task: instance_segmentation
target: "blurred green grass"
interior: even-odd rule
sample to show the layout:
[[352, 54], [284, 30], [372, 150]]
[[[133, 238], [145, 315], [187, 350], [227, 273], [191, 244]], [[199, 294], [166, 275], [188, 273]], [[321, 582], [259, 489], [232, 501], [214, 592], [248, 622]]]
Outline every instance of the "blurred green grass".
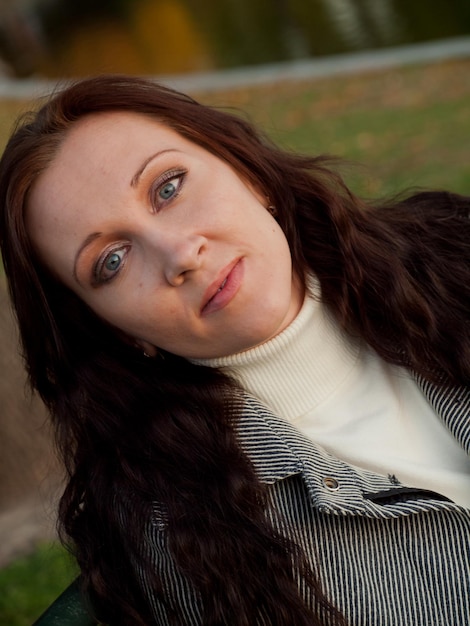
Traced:
[[0, 571], [0, 624], [7, 626], [30, 626], [36, 618], [40, 616], [53, 599], [59, 595], [77, 575], [77, 567], [65, 550], [57, 544], [42, 544], [36, 548], [33, 554], [15, 561]]
[[[329, 153], [360, 165], [346, 169], [346, 178], [356, 192], [368, 198], [396, 193], [405, 188], [444, 188], [470, 194], [470, 59], [392, 69], [381, 72], [357, 74], [313, 81], [287, 82], [271, 85], [192, 94], [198, 99], [208, 104], [235, 108], [245, 112], [277, 142], [286, 148], [310, 154]], [[15, 626], [30, 624], [72, 579], [76, 572], [64, 551], [57, 546], [42, 546], [31, 556], [15, 563], [0, 572], [0, 623]], [[0, 150], [4, 146], [16, 116], [32, 106], [29, 102], [0, 101]]]
[[[293, 150], [311, 154], [329, 153], [355, 163], [359, 166], [346, 169], [346, 178], [355, 191], [363, 196], [372, 197], [394, 194], [406, 188], [444, 188], [462, 193], [470, 193], [470, 60], [465, 59], [425, 65], [420, 65], [299, 83], [284, 83], [261, 88], [238, 90], [217, 94], [216, 103], [240, 107], [278, 143]], [[208, 94], [203, 101], [213, 103], [215, 97]]]

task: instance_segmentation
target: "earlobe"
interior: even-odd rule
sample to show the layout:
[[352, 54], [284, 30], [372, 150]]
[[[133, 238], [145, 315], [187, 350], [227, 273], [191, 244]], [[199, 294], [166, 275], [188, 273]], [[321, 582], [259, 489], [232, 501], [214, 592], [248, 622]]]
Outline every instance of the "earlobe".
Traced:
[[268, 197], [268, 205], [266, 208], [269, 213], [275, 218], [277, 215], [277, 209], [270, 201]]
[[142, 340], [138, 339], [140, 340], [135, 340], [135, 346], [142, 352], [144, 356], [150, 358], [154, 358], [157, 354], [157, 350], [155, 346], [149, 342]]

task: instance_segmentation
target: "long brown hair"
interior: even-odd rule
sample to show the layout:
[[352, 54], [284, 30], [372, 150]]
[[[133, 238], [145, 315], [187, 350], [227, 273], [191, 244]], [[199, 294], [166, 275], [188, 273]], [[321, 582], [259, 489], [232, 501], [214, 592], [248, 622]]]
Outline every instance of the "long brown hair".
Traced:
[[[174, 623], [181, 623], [177, 608], [165, 596], [164, 585], [155, 573], [145, 544], [154, 502], [159, 501], [168, 521], [169, 548], [177, 566], [200, 594], [204, 625], [228, 624], [240, 626], [266, 621], [272, 625], [343, 624], [344, 619], [325, 597], [313, 568], [296, 545], [276, 533], [265, 517], [266, 493], [237, 442], [234, 426], [238, 409], [236, 386], [216, 370], [197, 366], [170, 354], [146, 360], [41, 266], [32, 248], [25, 227], [24, 214], [30, 188], [55, 155], [70, 127], [81, 117], [103, 111], [132, 111], [152, 116], [226, 161], [247, 179], [264, 190], [277, 209], [277, 218], [286, 235], [299, 277], [313, 271], [320, 280], [323, 300], [347, 330], [363, 338], [387, 361], [403, 365], [440, 384], [468, 384], [470, 377], [470, 254], [469, 199], [444, 192], [424, 192], [376, 206], [362, 202], [351, 193], [326, 158], [300, 156], [279, 150], [241, 117], [198, 104], [189, 97], [142, 79], [119, 76], [104, 76], [84, 80], [57, 94], [29, 119], [24, 119], [8, 143], [0, 165], [1, 247], [10, 290], [19, 323], [23, 350], [31, 384], [40, 393], [51, 413], [69, 479], [59, 510], [63, 534], [71, 538], [98, 618], [117, 624], [152, 624], [149, 606], [130, 570], [137, 562]], [[296, 590], [300, 576], [311, 595], [305, 602]]]

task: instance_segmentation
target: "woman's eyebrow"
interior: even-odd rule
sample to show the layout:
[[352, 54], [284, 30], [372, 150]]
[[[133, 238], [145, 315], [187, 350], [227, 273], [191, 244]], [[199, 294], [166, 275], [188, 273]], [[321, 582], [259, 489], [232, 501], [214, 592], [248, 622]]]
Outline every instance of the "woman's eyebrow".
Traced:
[[153, 154], [145, 160], [132, 178], [130, 184], [130, 186], [135, 188], [138, 184], [140, 178], [148, 165], [156, 158], [157, 158], [163, 154], [170, 152], [180, 152], [178, 149], [164, 149], [157, 152]]
[[78, 262], [81, 255], [84, 250], [94, 241], [98, 238], [102, 236], [102, 232], [94, 232], [87, 236], [77, 251], [74, 261], [73, 274], [74, 279], [81, 285], [79, 278], [78, 280], [77, 268]]

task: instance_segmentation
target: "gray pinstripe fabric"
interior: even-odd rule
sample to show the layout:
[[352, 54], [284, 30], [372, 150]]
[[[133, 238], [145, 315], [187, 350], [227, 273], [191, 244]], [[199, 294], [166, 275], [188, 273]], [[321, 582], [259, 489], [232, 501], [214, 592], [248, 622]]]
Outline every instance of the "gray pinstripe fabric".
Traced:
[[[407, 489], [392, 476], [386, 477], [352, 467], [322, 450], [286, 422], [275, 416], [255, 399], [248, 397], [243, 400], [238, 430], [241, 444], [250, 457], [261, 480], [269, 485], [270, 507], [267, 513], [274, 525], [294, 538], [313, 562], [331, 599], [344, 613], [350, 626], [464, 626], [470, 624], [470, 511], [454, 504], [440, 495], [417, 489]], [[176, 571], [168, 552], [164, 518], [156, 508], [154, 522], [151, 527], [149, 544], [155, 567], [165, 582], [170, 604], [181, 607], [188, 626], [202, 625], [201, 610], [196, 593]], [[431, 404], [468, 452], [470, 443], [470, 390], [457, 389], [446, 394], [429, 384], [418, 381]], [[169, 623], [164, 608], [153, 600], [156, 624], [163, 626]]]

